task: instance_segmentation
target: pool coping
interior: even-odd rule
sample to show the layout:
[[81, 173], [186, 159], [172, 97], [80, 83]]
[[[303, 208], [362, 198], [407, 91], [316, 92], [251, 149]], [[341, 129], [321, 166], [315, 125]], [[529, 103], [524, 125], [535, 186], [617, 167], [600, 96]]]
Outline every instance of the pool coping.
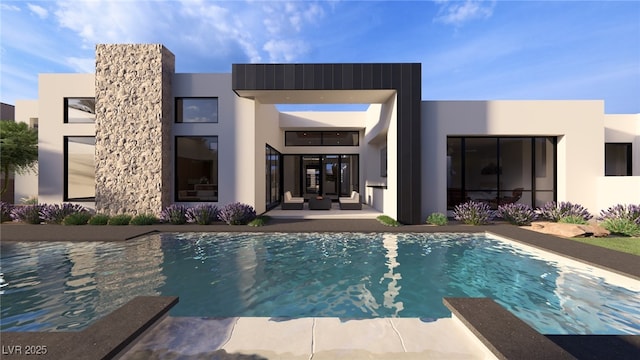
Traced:
[[[343, 232], [432, 233], [445, 232], [489, 233], [592, 265], [635, 279], [640, 281], [640, 269], [638, 256], [537, 232], [506, 224], [495, 224], [483, 226], [474, 226], [454, 224], [445, 226], [413, 225], [397, 227], [387, 227], [374, 220], [272, 220], [264, 227], [239, 226], [229, 226], [225, 224], [203, 225], [171, 225], [165, 224], [146, 226], [83, 226], [79, 228], [73, 226], [8, 224], [0, 224], [0, 241], [125, 241], [149, 234], [167, 232]], [[561, 350], [578, 358], [594, 359], [614, 357], [618, 359], [635, 358], [640, 354], [640, 335], [619, 336], [611, 335], [542, 335], [490, 299], [443, 299], [450, 309], [480, 341], [499, 358], [541, 358], [533, 356], [544, 350], [553, 352]], [[13, 344], [59, 343], [68, 346], [75, 346], [75, 354], [82, 355], [97, 345], [77, 341], [65, 342], [63, 333], [3, 333], [0, 340], [4, 347], [7, 343], [6, 334], [13, 336], [23, 336], [21, 341]], [[97, 322], [94, 326], [114, 329], [110, 315]], [[112, 333], [104, 330], [102, 342], [106, 345]], [[156, 320], [168, 311], [170, 307], [157, 313]], [[141, 309], [152, 309], [142, 304]], [[118, 308], [112, 315], [122, 310]], [[516, 334], [528, 334], [523, 337]]]

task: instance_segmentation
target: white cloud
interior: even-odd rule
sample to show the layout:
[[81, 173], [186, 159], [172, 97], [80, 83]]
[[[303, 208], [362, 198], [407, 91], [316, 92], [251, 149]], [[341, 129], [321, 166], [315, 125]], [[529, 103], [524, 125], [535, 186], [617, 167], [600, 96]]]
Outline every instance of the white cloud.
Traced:
[[82, 73], [95, 73], [95, 58], [85, 58], [71, 57], [67, 57], [66, 60], [67, 64], [76, 71]]
[[439, 0], [435, 2], [440, 6], [435, 21], [457, 26], [460, 26], [464, 23], [476, 19], [485, 19], [491, 17], [496, 3], [495, 0], [483, 1], [485, 0], [471, 0], [457, 1]]
[[275, 40], [273, 39], [266, 42], [263, 48], [269, 55], [269, 60], [272, 62], [277, 62], [282, 61], [291, 62], [298, 57], [304, 55], [308, 50], [308, 45], [304, 41], [298, 40]]
[[7, 11], [21, 11], [20, 8], [14, 5], [10, 5], [5, 3], [0, 3], [0, 10]]
[[29, 9], [30, 10], [42, 19], [44, 19], [48, 17], [48, 10], [38, 5], [33, 5], [35, 4], [28, 3], [27, 6]]

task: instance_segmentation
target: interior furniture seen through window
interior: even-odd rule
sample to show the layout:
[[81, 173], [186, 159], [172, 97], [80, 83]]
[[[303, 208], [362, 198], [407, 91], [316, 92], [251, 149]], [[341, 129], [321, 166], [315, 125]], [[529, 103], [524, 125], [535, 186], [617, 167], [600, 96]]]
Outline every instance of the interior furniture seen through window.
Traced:
[[605, 143], [605, 176], [632, 176], [632, 143]]
[[451, 210], [457, 205], [471, 200], [488, 203], [495, 210], [500, 204], [513, 203], [522, 203], [537, 207], [555, 199], [556, 185], [556, 137], [447, 137], [447, 207]]
[[64, 98], [64, 123], [95, 123], [95, 98]]
[[64, 172], [65, 176], [64, 189], [64, 201], [95, 201], [95, 137], [84, 136], [64, 137]]
[[176, 138], [176, 176], [175, 180], [176, 188], [176, 201], [181, 202], [213, 202], [218, 201], [218, 136], [201, 137], [180, 136]]
[[209, 98], [188, 98], [176, 98], [176, 123], [218, 123], [218, 98], [213, 97]]

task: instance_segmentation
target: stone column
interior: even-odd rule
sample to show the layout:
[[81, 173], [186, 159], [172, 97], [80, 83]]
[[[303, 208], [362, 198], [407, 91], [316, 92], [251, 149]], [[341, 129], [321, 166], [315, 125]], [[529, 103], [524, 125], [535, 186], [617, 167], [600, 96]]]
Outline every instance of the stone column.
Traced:
[[96, 48], [96, 152], [95, 156], [96, 176], [96, 211], [110, 214], [126, 213], [130, 214], [151, 213], [159, 215], [160, 211], [170, 203], [171, 170], [171, 135], [173, 102], [172, 91], [172, 80], [175, 69], [175, 56], [162, 45], [152, 44], [98, 44]]

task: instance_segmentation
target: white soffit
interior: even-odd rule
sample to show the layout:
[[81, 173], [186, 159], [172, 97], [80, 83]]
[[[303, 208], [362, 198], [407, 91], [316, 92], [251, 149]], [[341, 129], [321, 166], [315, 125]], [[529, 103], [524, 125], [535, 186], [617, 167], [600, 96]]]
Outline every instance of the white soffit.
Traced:
[[363, 104], [384, 103], [392, 96], [396, 94], [396, 90], [237, 90], [236, 92], [239, 96], [254, 99], [263, 104]]

